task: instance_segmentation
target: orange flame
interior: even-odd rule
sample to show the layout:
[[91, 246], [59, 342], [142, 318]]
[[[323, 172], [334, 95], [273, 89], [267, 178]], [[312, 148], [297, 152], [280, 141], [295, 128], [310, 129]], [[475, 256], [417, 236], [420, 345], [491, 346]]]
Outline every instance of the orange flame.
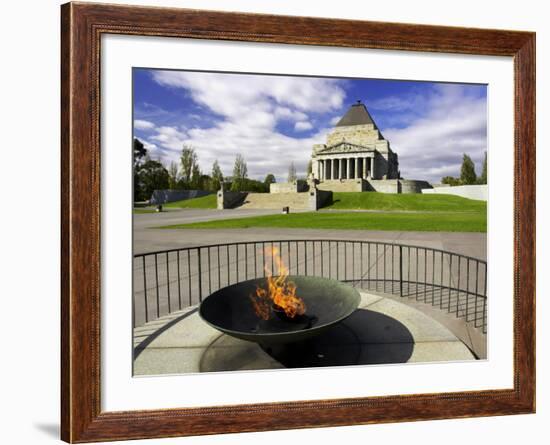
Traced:
[[264, 269], [267, 275], [267, 290], [261, 287], [257, 287], [256, 293], [249, 295], [257, 316], [267, 321], [271, 316], [273, 306], [283, 311], [287, 317], [292, 318], [305, 313], [306, 307], [302, 299], [296, 295], [296, 286], [294, 282], [288, 280], [289, 271], [282, 260], [277, 247], [266, 248], [266, 255], [270, 256], [277, 270], [277, 274], [275, 277], [266, 263]]

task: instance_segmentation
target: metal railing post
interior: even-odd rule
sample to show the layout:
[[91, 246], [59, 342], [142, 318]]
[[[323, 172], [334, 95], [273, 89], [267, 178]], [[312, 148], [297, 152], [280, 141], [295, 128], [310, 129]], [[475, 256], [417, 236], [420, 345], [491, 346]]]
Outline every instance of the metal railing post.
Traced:
[[158, 268], [157, 254], [154, 255], [155, 263], [154, 261], [155, 267], [155, 273], [156, 297], [156, 302], [157, 318], [161, 317], [160, 316], [160, 306], [159, 289]]
[[202, 302], [202, 279], [201, 260], [201, 250], [200, 246], [197, 250], [198, 268], [198, 277], [199, 297], [199, 301]]
[[400, 244], [399, 249], [399, 289], [400, 297], [403, 297], [403, 260], [402, 247]]
[[147, 290], [147, 286], [146, 273], [147, 273], [146, 269], [146, 265], [145, 254], [142, 258], [144, 277], [143, 275], [144, 291], [145, 312], [145, 320], [146, 324], [149, 321], [148, 308]]

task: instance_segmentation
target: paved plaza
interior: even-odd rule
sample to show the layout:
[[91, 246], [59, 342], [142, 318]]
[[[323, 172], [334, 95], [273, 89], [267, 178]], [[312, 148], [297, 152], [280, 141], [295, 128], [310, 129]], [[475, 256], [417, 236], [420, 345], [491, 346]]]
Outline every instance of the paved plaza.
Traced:
[[377, 364], [474, 360], [475, 356], [449, 329], [421, 311], [391, 299], [367, 293], [361, 293], [361, 302], [358, 310], [345, 320], [319, 336], [292, 347], [261, 347], [257, 344], [228, 336], [212, 328], [201, 320], [195, 307], [174, 313], [136, 329], [134, 340], [134, 375], [152, 375], [226, 371]]

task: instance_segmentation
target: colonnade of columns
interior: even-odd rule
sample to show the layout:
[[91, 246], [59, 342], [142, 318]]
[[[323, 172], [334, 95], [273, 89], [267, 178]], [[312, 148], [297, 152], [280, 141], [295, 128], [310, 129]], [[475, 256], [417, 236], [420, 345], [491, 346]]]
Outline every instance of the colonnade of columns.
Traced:
[[349, 179], [356, 179], [361, 178], [366, 179], [369, 177], [374, 177], [374, 167], [373, 158], [369, 157], [354, 157], [352, 158], [339, 158], [319, 159], [317, 164], [318, 168], [317, 176], [321, 181], [326, 180]]

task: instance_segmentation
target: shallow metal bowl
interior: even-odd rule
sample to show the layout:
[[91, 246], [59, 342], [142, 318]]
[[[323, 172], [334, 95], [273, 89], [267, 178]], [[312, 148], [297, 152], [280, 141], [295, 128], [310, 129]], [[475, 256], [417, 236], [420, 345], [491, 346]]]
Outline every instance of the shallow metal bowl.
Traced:
[[268, 320], [262, 320], [255, 313], [249, 296], [255, 293], [258, 286], [266, 288], [266, 279], [262, 278], [245, 281], [225, 287], [213, 293], [203, 300], [199, 309], [199, 314], [204, 321], [216, 329], [234, 337], [263, 344], [278, 343], [290, 343], [303, 340], [316, 335], [345, 319], [357, 309], [360, 301], [360, 295], [356, 289], [339, 281], [325, 278], [304, 276], [289, 276], [289, 280], [295, 282], [297, 289], [296, 295], [303, 299], [307, 310], [300, 320], [288, 320], [274, 315]]

